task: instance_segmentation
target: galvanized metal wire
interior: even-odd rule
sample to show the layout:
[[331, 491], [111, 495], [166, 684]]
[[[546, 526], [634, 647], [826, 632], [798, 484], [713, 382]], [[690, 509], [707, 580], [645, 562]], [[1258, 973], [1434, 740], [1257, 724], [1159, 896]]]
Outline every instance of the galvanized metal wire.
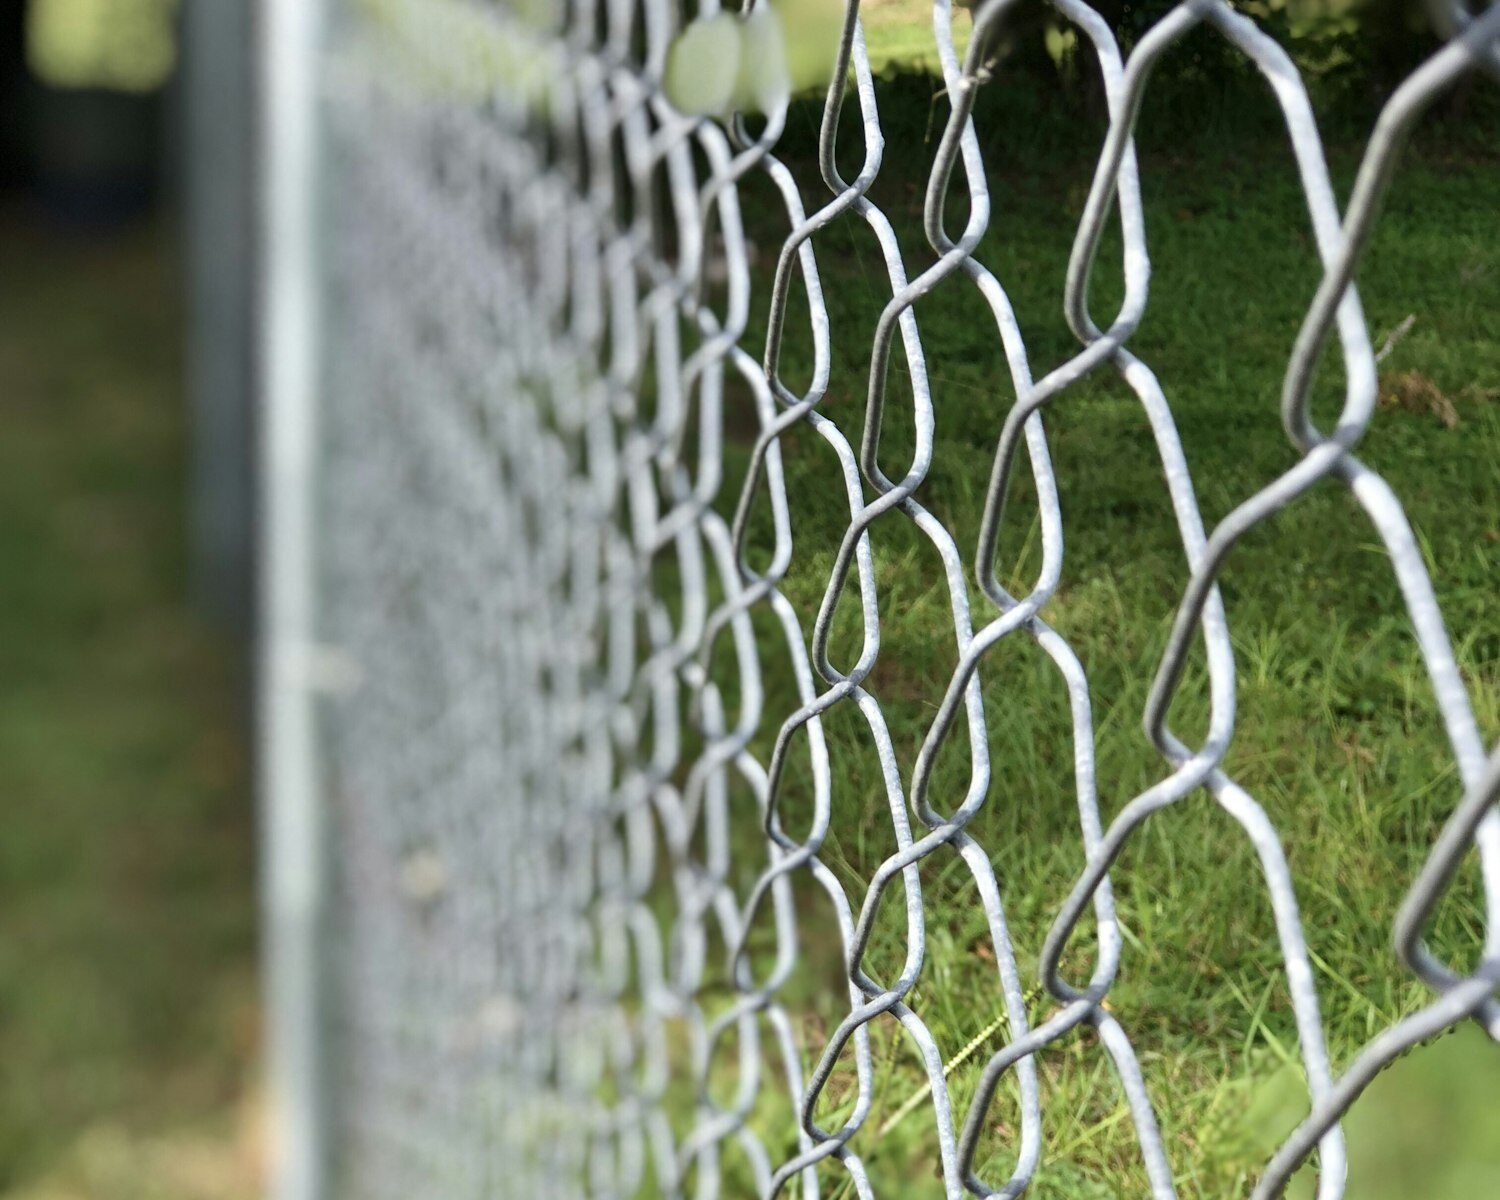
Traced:
[[[325, 49], [323, 211], [326, 325], [320, 539], [325, 684], [323, 759], [335, 881], [325, 963], [334, 1194], [354, 1198], [733, 1195], [876, 1195], [863, 1158], [876, 1138], [872, 1025], [898, 1022], [927, 1076], [905, 1119], [931, 1122], [935, 1180], [946, 1198], [1023, 1195], [1045, 1153], [1038, 1056], [1084, 1037], [1114, 1065], [1154, 1198], [1177, 1194], [1155, 1104], [1124, 1013], [1108, 1002], [1123, 959], [1109, 869], [1152, 816], [1205, 792], [1240, 826], [1259, 863], [1309, 1095], [1309, 1115], [1267, 1165], [1253, 1194], [1268, 1200], [1314, 1152], [1322, 1200], [1344, 1194], [1343, 1114], [1382, 1067], [1418, 1041], [1471, 1018], [1500, 1040], [1500, 758], [1486, 752], [1415, 535], [1391, 486], [1354, 453], [1376, 414], [1377, 366], [1354, 281], [1405, 138], [1430, 104], [1466, 74], [1500, 72], [1500, 7], [1432, 6], [1447, 43], [1391, 96], [1369, 141], [1349, 203], [1340, 210], [1304, 82], [1282, 46], [1226, 0], [1186, 0], [1124, 51], [1085, 0], [1051, 2], [1099, 62], [1110, 117], [1060, 297], [1079, 349], [1056, 366], [1035, 367], [1003, 284], [978, 255], [992, 209], [973, 105], [1013, 0], [986, 0], [961, 59], [948, 0], [935, 0], [932, 31], [950, 106], [928, 177], [923, 227], [931, 252], [914, 258], [869, 192], [889, 154], [856, 0], [849, 2], [821, 129], [820, 180], [777, 159], [789, 98], [770, 86], [760, 114], [693, 118], [672, 107], [662, 81], [683, 14], [670, 0], [574, 0], [565, 6], [338, 0]], [[1347, 487], [1389, 555], [1464, 791], [1393, 923], [1397, 953], [1433, 996], [1334, 1074], [1292, 874], [1275, 824], [1223, 764], [1235, 734], [1235, 659], [1217, 581], [1241, 538], [1324, 480]], [[1208, 26], [1263, 73], [1281, 109], [1324, 272], [1286, 369], [1280, 411], [1296, 464], [1207, 528], [1164, 384], [1129, 346], [1148, 306], [1149, 255], [1132, 132], [1155, 64], [1195, 27]], [[1064, 567], [1064, 525], [1043, 413], [1101, 370], [1124, 380], [1149, 420], [1190, 575], [1142, 715], [1163, 774], [1105, 820], [1088, 679], [1075, 650], [1047, 619]], [[1042, 945], [1037, 976], [1056, 1004], [1034, 1025], [995, 867], [970, 827], [994, 795], [981, 670], [1006, 638], [1029, 639], [1052, 660], [1068, 694], [1083, 867]], [[995, 412], [996, 445], [977, 545], [965, 548], [916, 496], [934, 466], [936, 417], [915, 304], [938, 288], [972, 288], [987, 308], [1016, 402]], [[940, 561], [957, 661], [910, 770], [901, 763], [871, 678], [882, 649], [874, 540], [892, 523], [909, 523]], [[930, 956], [921, 864], [951, 849], [971, 874], [994, 956], [1000, 1047], [940, 1045], [914, 995]], [[888, 298], [871, 342], [864, 414], [827, 403], [835, 373], [818, 235], [850, 220], [867, 224], [881, 250]], [[893, 851], [853, 895], [822, 856], [843, 784], [830, 757], [829, 713], [857, 711], [878, 754]], [[790, 430], [811, 431], [838, 459], [822, 503], [847, 513], [820, 607], [802, 612], [780, 587], [797, 553], [782, 454]], [[807, 921], [832, 921], [846, 970], [842, 1020], [818, 1030], [785, 997]], [[1468, 853], [1481, 861], [1486, 935], [1469, 968], [1436, 958], [1422, 934]], [[1040, 520], [1041, 570], [1025, 595], [1008, 592], [996, 567], [1010, 481], [1024, 455]], [[751, 179], [767, 181], [788, 226], [768, 295], [757, 296], [742, 212]], [[731, 383], [754, 398], [755, 447], [738, 502], [724, 496], [725, 397]], [[1019, 1103], [1008, 1178], [983, 1177], [976, 1152], [1008, 1076]], [[881, 451], [894, 359], [909, 381], [913, 455], [898, 474]], [[1207, 735], [1187, 740], [1169, 720], [1195, 645], [1207, 661]], [[1111, 221], [1122, 231], [1123, 299], [1114, 313], [1091, 310], [1089, 278]], [[1313, 423], [1309, 383], [1325, 347], [1342, 356], [1346, 398], [1331, 431]], [[876, 978], [867, 953], [887, 892], [905, 916], [904, 959], [895, 975]], [[936, 756], [955, 740], [969, 754], [968, 785], [953, 802], [932, 792]], [[804, 387], [782, 375], [788, 325], [802, 319], [814, 366]], [[832, 661], [839, 606], [856, 610], [864, 633], [854, 662]], [[1088, 919], [1094, 964], [1087, 979], [1064, 978], [1062, 962]], [[948, 1067], [987, 1055], [973, 1099], [955, 1104]], [[797, 707], [778, 711], [764, 687], [768, 661], [795, 680]], [[793, 774], [811, 791], [810, 820], [789, 820], [783, 802]], [[839, 1071], [854, 1083], [831, 1128], [827, 1090]], [[770, 511], [770, 553], [750, 549], [753, 514]], [[840, 113], [858, 111], [859, 144], [840, 148]], [[753, 804], [760, 836], [732, 834], [742, 805]], [[808, 880], [827, 900], [812, 914], [796, 898]]]

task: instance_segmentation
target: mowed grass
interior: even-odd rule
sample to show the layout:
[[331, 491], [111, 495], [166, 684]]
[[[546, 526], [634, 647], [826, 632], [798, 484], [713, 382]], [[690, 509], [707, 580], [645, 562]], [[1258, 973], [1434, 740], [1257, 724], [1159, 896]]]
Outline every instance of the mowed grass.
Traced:
[[[1221, 580], [1236, 650], [1238, 721], [1225, 768], [1258, 799], [1278, 828], [1297, 886], [1335, 1067], [1429, 995], [1399, 969], [1389, 944], [1391, 917], [1461, 789], [1390, 565], [1373, 527], [1343, 487], [1327, 482], [1243, 541]], [[1451, 129], [1420, 137], [1399, 174], [1359, 282], [1373, 337], [1414, 319], [1382, 365], [1384, 401], [1359, 454], [1397, 488], [1422, 546], [1485, 739], [1500, 728], [1500, 226], [1497, 146], [1455, 145]], [[1274, 923], [1256, 858], [1242, 829], [1202, 793], [1152, 818], [1112, 873], [1126, 953], [1109, 1001], [1138, 1049], [1183, 1196], [1240, 1195], [1306, 1106]], [[1130, 344], [1166, 387], [1208, 526], [1297, 461], [1277, 415], [1284, 362], [1319, 276], [1302, 189], [1268, 101], [1234, 137], [1182, 134], [1192, 119], [1147, 108], [1141, 158], [1153, 268], [1149, 314]], [[1066, 555], [1061, 585], [1042, 614], [1077, 650], [1091, 682], [1101, 804], [1106, 820], [1168, 771], [1139, 728], [1143, 704], [1188, 574], [1152, 436], [1138, 400], [1109, 369], [1056, 399], [1044, 416], [1064, 512]], [[996, 646], [981, 668], [993, 779], [972, 830], [994, 862], [1036, 1023], [1053, 1010], [1035, 972], [1042, 937], [1083, 864], [1074, 787], [1072, 725], [1060, 675], [1039, 648], [1019, 634]], [[1061, 315], [1064, 268], [1103, 128], [1084, 119], [1036, 124], [1047, 98], [993, 85], [980, 118], [994, 212], [978, 255], [1009, 291], [1038, 376], [1077, 351]], [[1398, 1065], [1353, 1118], [1353, 1195], [1459, 1197], [1500, 1189], [1500, 1052], [1470, 1028]], [[974, 285], [956, 276], [916, 306], [937, 416], [933, 466], [916, 497], [951, 530], [971, 564], [997, 432], [1014, 397], [994, 323]], [[958, 656], [939, 556], [907, 519], [894, 514], [872, 529], [881, 624], [880, 658], [865, 686], [881, 703], [906, 781]], [[961, 1119], [983, 1063], [1005, 1039], [994, 955], [973, 880], [956, 852], [940, 850], [922, 863], [928, 958], [910, 1002], [950, 1059], [973, 1047], [948, 1080]], [[1034, 1196], [1063, 1200], [1148, 1194], [1132, 1127], [1102, 1046], [1079, 1032], [1039, 1056], [1048, 1135]], [[890, 291], [873, 233], [847, 214], [814, 240], [832, 334], [832, 380], [820, 410], [859, 444], [874, 327]], [[889, 1017], [873, 1026], [878, 1100], [853, 1148], [865, 1157], [879, 1194], [938, 1195], [935, 1135], [914, 1045]], [[821, 855], [858, 906], [876, 866], [896, 848], [878, 763], [865, 720], [847, 703], [824, 718], [833, 764], [833, 818]], [[796, 552], [783, 586], [809, 631], [847, 519], [834, 449], [802, 425], [782, 438]], [[946, 109], [930, 78], [890, 81], [881, 96], [887, 150], [871, 197], [893, 220], [912, 276], [934, 258], [921, 235], [922, 190]], [[840, 956], [830, 904], [810, 886], [799, 893], [803, 964], [784, 992], [816, 1054], [840, 1015]], [[1033, 487], [1024, 465], [1013, 484], [1000, 562], [1009, 591], [1026, 594], [1041, 561]], [[1431, 934], [1439, 953], [1471, 963], [1483, 936], [1475, 872], [1470, 863]], [[751, 179], [745, 201], [762, 307], [785, 228], [772, 190]], [[879, 454], [885, 473], [899, 479], [912, 455], [910, 387], [898, 347]], [[796, 702], [780, 634], [769, 619], [758, 627], [768, 698], [760, 755]], [[875, 979], [895, 979], [907, 948], [901, 887], [888, 891], [865, 967]], [[1002, 1182], [1014, 1160], [1018, 1116], [1013, 1092], [1001, 1089], [979, 1160], [983, 1178]], [[813, 208], [820, 201], [812, 144], [819, 106], [794, 107], [783, 149]], [[806, 301], [794, 283], [781, 375], [796, 391], [812, 377]], [[938, 759], [929, 799], [943, 813], [958, 807], [971, 777], [962, 730]], [[1200, 651], [1170, 718], [1186, 741], [1202, 739], [1207, 705]], [[801, 736], [779, 805], [790, 830], [806, 830], [812, 806]], [[1101, 254], [1091, 305], [1102, 325], [1120, 302], [1119, 239], [1112, 231]], [[846, 667], [859, 656], [858, 601], [850, 587], [836, 614], [831, 661]], [[819, 1106], [820, 1123], [832, 1129], [853, 1110], [854, 1072], [847, 1054]], [[1335, 352], [1318, 377], [1315, 409], [1327, 428], [1343, 386]], [[1347, 196], [1360, 144], [1344, 133], [1329, 150], [1337, 188]], [[1087, 922], [1064, 964], [1071, 979], [1088, 977], [1094, 945]], [[752, 559], [768, 561], [769, 507], [755, 507]], [[732, 448], [727, 511], [747, 459], [748, 433]], [[754, 429], [746, 395], [730, 393], [730, 427]], [[855, 175], [861, 142], [846, 121], [844, 176]], [[976, 625], [995, 615], [970, 582]], [[967, 206], [956, 188], [948, 228], [961, 228]], [[851, 1194], [839, 1170], [828, 1170], [833, 1195]], [[766, 916], [753, 940], [772, 945]]]
[[257, 1038], [253, 961], [252, 826], [233, 657], [192, 616], [187, 604], [185, 418], [179, 375], [180, 313], [164, 230], [92, 237], [49, 230], [30, 214], [9, 210], [0, 218], [8, 251], [0, 282], [0, 662], [0, 791], [5, 805], [0, 860], [0, 1195], [17, 1200], [235, 1200], [255, 1194], [255, 1145], [245, 1101]]
[[[920, 0], [866, 0], [859, 9], [872, 71], [879, 73], [894, 71], [926, 71], [936, 74], [941, 70], [932, 28], [933, 6]], [[971, 23], [968, 15], [955, 3], [954, 35], [956, 48], [961, 57], [966, 46]]]

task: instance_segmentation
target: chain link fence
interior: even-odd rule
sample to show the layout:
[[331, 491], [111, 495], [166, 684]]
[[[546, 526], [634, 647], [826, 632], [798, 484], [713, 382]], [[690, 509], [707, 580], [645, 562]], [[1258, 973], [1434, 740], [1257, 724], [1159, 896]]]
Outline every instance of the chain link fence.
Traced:
[[[1053, 0], [1050, 10], [1097, 64], [1109, 115], [1059, 299], [1078, 344], [1061, 362], [1037, 362], [983, 245], [998, 218], [973, 103], [1005, 77], [996, 49], [1017, 3], [932, 7], [944, 94], [927, 144], [887, 138], [856, 2], [838, 17], [817, 161], [778, 158], [796, 65], [781, 16], [762, 3], [733, 16], [659, 0], [573, 0], [555, 5], [452, 0], [334, 0], [318, 65], [322, 138], [318, 265], [323, 321], [317, 514], [322, 773], [330, 897], [320, 959], [328, 1194], [347, 1197], [1020, 1196], [1057, 1156], [1047, 1056], [1083, 1055], [1157, 1200], [1177, 1195], [1192, 1165], [1163, 1135], [1151, 1059], [1114, 987], [1133, 967], [1110, 883], [1116, 860], [1174, 805], [1216, 803], [1250, 844], [1270, 917], [1250, 934], [1276, 950], [1272, 1005], [1289, 1008], [1307, 1115], [1255, 1175], [1255, 1200], [1276, 1196], [1309, 1158], [1324, 1200], [1344, 1191], [1342, 1117], [1381, 1067], [1421, 1040], [1471, 1019], [1500, 1039], [1500, 760], [1488, 756], [1417, 539], [1391, 486], [1355, 454], [1377, 411], [1377, 361], [1354, 282], [1407, 133], [1463, 77], [1500, 74], [1500, 7], [1433, 6], [1446, 42], [1386, 102], [1341, 211], [1302, 77], [1279, 44], [1225, 0], [1187, 0], [1127, 49], [1084, 0]], [[1440, 832], [1393, 920], [1396, 952], [1430, 997], [1351, 1055], [1329, 1053], [1314, 961], [1278, 824], [1224, 765], [1236, 732], [1236, 657], [1218, 579], [1241, 539], [1320, 484], [1348, 489], [1389, 559], [1448, 743], [1456, 780]], [[1209, 27], [1263, 73], [1282, 115], [1322, 272], [1286, 366], [1280, 409], [1293, 465], [1208, 526], [1169, 395], [1131, 343], [1148, 310], [1148, 237], [1132, 131], [1155, 66], [1197, 27]], [[1066, 573], [1063, 514], [1045, 415], [1097, 372], [1123, 380], [1148, 421], [1183, 555], [1178, 607], [1144, 701], [1144, 732], [1160, 769], [1140, 791], [1099, 769], [1090, 675], [1050, 612]], [[987, 808], [1027, 803], [989, 719], [998, 647], [1026, 642], [1046, 656], [1066, 692], [1077, 865], [1039, 943], [1020, 949], [1007, 924], [1008, 879], [978, 831]], [[979, 528], [956, 532], [923, 500], [923, 484], [948, 453], [917, 304], [940, 289], [969, 289], [994, 354], [993, 440], [971, 472], [984, 490]], [[909, 748], [888, 727], [891, 615], [879, 597], [911, 565], [880, 557], [896, 529], [920, 548], [947, 615], [942, 685], [922, 697], [923, 735]], [[852, 348], [833, 336], [829, 229], [855, 223], [879, 246], [879, 320]], [[784, 585], [800, 554], [788, 454], [796, 437], [820, 445], [830, 467], [810, 504], [838, 533], [816, 562], [821, 600]], [[1463, 860], [1480, 861], [1472, 962], [1445, 962], [1423, 939]], [[905, 154], [930, 162], [920, 229], [879, 199], [883, 166]], [[1342, 361], [1343, 405], [1326, 429], [1314, 423], [1311, 382], [1324, 351]], [[983, 945], [984, 991], [946, 984], [959, 924]], [[1012, 521], [1035, 528], [1035, 577], [1018, 588], [999, 548]], [[922, 1172], [896, 1181], [867, 1164], [895, 1136], [915, 1138]], [[1103, 312], [1090, 273], [1102, 252], [1119, 256], [1119, 302]], [[925, 899], [937, 871], [964, 877], [965, 913]], [[1202, 684], [1204, 720], [1173, 726], [1174, 699]], [[853, 873], [831, 847], [869, 835], [868, 871]], [[851, 738], [879, 762], [857, 778], [840, 763]], [[683, 115], [683, 86], [710, 116]], [[973, 1036], [951, 1036], [956, 1005]], [[1136, 872], [1173, 870], [1148, 854]]]

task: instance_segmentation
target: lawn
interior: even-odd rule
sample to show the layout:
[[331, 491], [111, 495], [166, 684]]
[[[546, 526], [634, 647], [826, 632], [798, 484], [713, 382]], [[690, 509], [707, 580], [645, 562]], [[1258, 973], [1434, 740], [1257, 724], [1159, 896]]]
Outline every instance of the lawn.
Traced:
[[32, 214], [8, 209], [0, 218], [8, 250], [0, 295], [0, 650], [0, 792], [6, 799], [0, 858], [0, 1193], [7, 1200], [233, 1200], [255, 1195], [256, 1136], [248, 1097], [258, 1032], [253, 971], [252, 831], [238, 674], [229, 645], [196, 622], [187, 604], [183, 407], [179, 374], [180, 314], [166, 229], [87, 237], [48, 229]]
[[[1222, 580], [1238, 665], [1238, 729], [1225, 768], [1259, 799], [1279, 829], [1296, 882], [1336, 1066], [1428, 995], [1395, 965], [1390, 918], [1460, 789], [1389, 564], [1360, 508], [1330, 482], [1251, 535], [1234, 553]], [[1487, 741], [1500, 736], [1500, 326], [1500, 248], [1493, 197], [1500, 192], [1500, 147], [1475, 145], [1448, 127], [1421, 136], [1399, 174], [1359, 284], [1376, 339], [1412, 318], [1383, 365], [1382, 408], [1359, 453], [1397, 488], [1417, 532]], [[1127, 951], [1109, 1001], [1139, 1049], [1183, 1197], [1239, 1195], [1300, 1110], [1293, 1031], [1265, 888], [1241, 829], [1202, 794], [1152, 819], [1112, 874]], [[1142, 124], [1142, 166], [1153, 269], [1149, 313], [1130, 347], [1156, 371], [1171, 401], [1208, 525], [1296, 461], [1276, 411], [1286, 357], [1318, 277], [1303, 195], [1267, 99], [1216, 128], [1149, 102]], [[1062, 585], [1042, 613], [1074, 646], [1091, 680], [1104, 818], [1167, 773], [1139, 730], [1142, 706], [1187, 574], [1150, 429], [1132, 392], [1103, 370], [1046, 410], [1068, 547]], [[991, 652], [981, 671], [995, 779], [972, 831], [994, 862], [1037, 1023], [1051, 1010], [1035, 979], [1041, 937], [1081, 866], [1067, 697], [1051, 660], [1018, 635]], [[978, 116], [995, 212], [977, 255], [1008, 288], [1038, 376], [1077, 348], [1062, 319], [1063, 271], [1103, 127], [1081, 115], [1049, 120], [1046, 96], [1003, 84], [988, 88]], [[1397, 1066], [1351, 1122], [1354, 1195], [1442, 1197], [1500, 1189], [1500, 1052], [1469, 1029]], [[972, 556], [995, 438], [1013, 394], [992, 320], [975, 287], [956, 277], [916, 306], [937, 411], [933, 469], [916, 495]], [[872, 528], [883, 641], [868, 688], [882, 704], [906, 779], [957, 657], [939, 557], [903, 517], [888, 516]], [[911, 1000], [949, 1058], [978, 1041], [948, 1080], [961, 1114], [983, 1062], [1004, 1037], [993, 956], [973, 881], [955, 853], [944, 849], [922, 865], [930, 956]], [[1101, 1048], [1077, 1035], [1041, 1056], [1048, 1143], [1033, 1196], [1065, 1200], [1147, 1194], [1131, 1127]], [[859, 444], [873, 328], [889, 290], [873, 233], [847, 214], [814, 240], [831, 327], [832, 382], [819, 410]], [[878, 1101], [854, 1147], [865, 1156], [878, 1194], [936, 1195], [936, 1145], [914, 1050], [892, 1019], [874, 1025]], [[875, 867], [895, 849], [871, 736], [851, 704], [826, 716], [835, 779], [832, 828], [820, 854], [858, 905]], [[870, 195], [894, 222], [911, 275], [933, 259], [920, 231], [923, 184], [946, 109], [932, 78], [909, 74], [883, 83], [884, 165]], [[810, 630], [846, 519], [833, 449], [806, 425], [782, 439], [796, 551], [782, 588]], [[802, 892], [803, 967], [783, 995], [805, 1018], [814, 1055], [837, 1018], [838, 954], [828, 904]], [[1015, 482], [1000, 560], [1009, 591], [1025, 595], [1041, 561], [1030, 479]], [[763, 305], [786, 224], [768, 184], [751, 179], [741, 202], [759, 261], [755, 290]], [[1433, 940], [1443, 952], [1471, 962], [1483, 927], [1472, 872], [1443, 910]], [[898, 479], [911, 456], [910, 402], [898, 349], [881, 446], [882, 468]], [[761, 634], [769, 703], [757, 752], [766, 762], [776, 727], [797, 702], [770, 620]], [[816, 207], [815, 103], [794, 105], [781, 151]], [[885, 904], [865, 966], [876, 979], [895, 978], [906, 944], [898, 887]], [[795, 285], [781, 375], [797, 391], [812, 375], [805, 303]], [[1014, 1149], [1014, 1105], [1001, 1093], [979, 1173], [1003, 1180]], [[931, 795], [940, 812], [957, 807], [969, 775], [962, 738], [937, 764]], [[847, 665], [858, 657], [857, 603], [847, 596], [836, 616], [830, 660]], [[1199, 666], [1171, 718], [1189, 740], [1201, 733], [1206, 705]], [[1343, 196], [1358, 160], [1357, 128], [1342, 118], [1329, 154]], [[1117, 240], [1105, 242], [1093, 311], [1114, 312], [1120, 294]], [[781, 806], [788, 827], [806, 829], [810, 803], [797, 752]], [[819, 1123], [834, 1128], [852, 1107], [853, 1070], [839, 1070], [824, 1097]], [[1315, 395], [1324, 427], [1341, 391], [1336, 365], [1325, 364]], [[763, 503], [752, 522], [752, 560], [766, 562], [772, 531]], [[731, 449], [728, 514], [748, 455], [746, 434]], [[1085, 977], [1092, 959], [1085, 931], [1064, 974]], [[860, 139], [846, 121], [845, 177], [854, 176]], [[976, 623], [992, 612], [970, 583]]]

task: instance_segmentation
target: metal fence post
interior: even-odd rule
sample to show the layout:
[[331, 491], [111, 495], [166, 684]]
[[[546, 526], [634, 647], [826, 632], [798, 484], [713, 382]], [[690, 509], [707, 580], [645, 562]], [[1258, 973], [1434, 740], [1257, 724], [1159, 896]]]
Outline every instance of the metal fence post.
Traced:
[[255, 199], [252, 193], [252, 10], [244, 3], [188, 4], [182, 9], [183, 73], [177, 121], [185, 146], [182, 174], [189, 294], [188, 381], [192, 436], [191, 508], [195, 597], [209, 615], [238, 633], [246, 632], [252, 616], [254, 455], [251, 447], [253, 388], [251, 321]]
[[320, 5], [312, 0], [262, 0], [258, 43], [261, 122], [260, 386], [261, 390], [261, 601], [259, 711], [262, 853], [271, 1153], [270, 1195], [276, 1200], [317, 1200], [325, 1193], [323, 1114], [319, 1044], [319, 938], [323, 884], [314, 700], [307, 668], [315, 621], [313, 540], [318, 306], [314, 256], [316, 132], [315, 74]]

